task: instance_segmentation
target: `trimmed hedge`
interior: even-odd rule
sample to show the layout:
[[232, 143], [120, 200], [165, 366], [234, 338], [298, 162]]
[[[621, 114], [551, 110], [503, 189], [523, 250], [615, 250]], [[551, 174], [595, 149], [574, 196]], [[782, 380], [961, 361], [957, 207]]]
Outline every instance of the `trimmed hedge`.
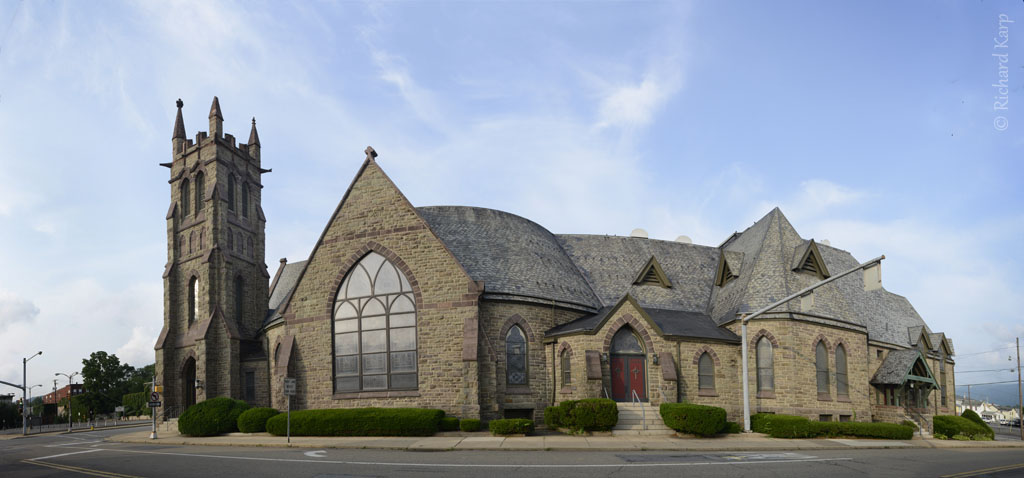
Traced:
[[937, 415], [933, 417], [934, 433], [943, 435], [947, 437], [953, 437], [957, 435], [962, 435], [968, 437], [980, 436], [991, 439], [994, 439], [994, 433], [989, 427], [980, 425], [968, 418], [962, 416], [948, 415]]
[[577, 432], [610, 429], [617, 421], [617, 408], [614, 401], [606, 399], [588, 399], [584, 400], [566, 400], [555, 406], [545, 408], [545, 425], [552, 429], [561, 428], [567, 428]]
[[563, 401], [557, 406], [545, 408], [544, 422], [547, 427], [553, 429], [566, 428], [576, 432], [599, 431], [609, 431], [618, 423], [618, 408], [614, 400], [602, 398], [593, 398], [588, 399]]
[[466, 432], [476, 432], [480, 430], [481, 426], [481, 421], [478, 419], [462, 419], [459, 423], [459, 427], [461, 431]]
[[460, 422], [458, 418], [454, 417], [448, 417], [446, 416], [441, 419], [439, 423], [439, 431], [455, 431], [459, 430], [459, 426]]
[[[292, 411], [291, 416], [291, 436], [431, 436], [438, 431], [439, 424], [444, 415], [444, 411], [435, 409], [397, 408], [356, 408], [352, 409], [325, 409]], [[281, 437], [287, 433], [287, 416], [283, 413], [269, 419], [266, 424], [267, 432]]]
[[733, 434], [737, 434], [742, 432], [742, 426], [736, 422], [726, 422], [726, 426], [722, 433]]
[[988, 437], [994, 439], [994, 432], [988, 424], [974, 411], [969, 409], [965, 409], [961, 416], [968, 419], [984, 428]]
[[889, 423], [845, 422], [814, 422], [799, 416], [767, 414], [762, 413], [751, 416], [751, 427], [754, 432], [765, 433], [774, 438], [811, 438], [820, 436], [831, 437], [848, 436], [857, 437], [905, 440], [912, 438], [915, 428], [911, 426]]
[[248, 404], [240, 400], [236, 400], [226, 397], [215, 397], [191, 406], [178, 419], [179, 432], [183, 435], [192, 436], [209, 436], [238, 431], [237, 423], [240, 415], [249, 408]]
[[717, 407], [683, 403], [662, 403], [659, 410], [665, 425], [681, 433], [687, 433], [702, 436], [713, 436], [726, 428], [726, 410]]
[[530, 434], [534, 429], [534, 424], [532, 420], [526, 419], [497, 419], [489, 422], [489, 430], [494, 435]]
[[903, 440], [913, 439], [915, 428], [910, 426], [892, 423], [842, 422], [810, 422], [817, 435], [831, 438], [843, 436], [850, 436], [866, 438], [873, 438]]
[[256, 433], [266, 431], [266, 421], [282, 412], [270, 407], [260, 407], [247, 410], [240, 414], [237, 421], [237, 426], [239, 431], [245, 433]]

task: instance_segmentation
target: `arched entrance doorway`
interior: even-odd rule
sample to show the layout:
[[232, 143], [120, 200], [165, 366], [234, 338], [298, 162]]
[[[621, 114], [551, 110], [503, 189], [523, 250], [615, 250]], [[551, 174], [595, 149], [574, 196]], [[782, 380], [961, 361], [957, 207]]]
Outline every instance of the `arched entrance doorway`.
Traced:
[[196, 363], [194, 357], [189, 357], [185, 362], [182, 368], [181, 374], [182, 384], [182, 395], [181, 402], [182, 406], [181, 413], [196, 402]]
[[639, 339], [633, 329], [627, 326], [621, 328], [614, 336], [611, 342], [610, 355], [611, 382], [612, 388], [611, 394], [613, 400], [623, 402], [632, 401], [634, 393], [642, 401], [647, 401], [646, 370], [646, 355]]

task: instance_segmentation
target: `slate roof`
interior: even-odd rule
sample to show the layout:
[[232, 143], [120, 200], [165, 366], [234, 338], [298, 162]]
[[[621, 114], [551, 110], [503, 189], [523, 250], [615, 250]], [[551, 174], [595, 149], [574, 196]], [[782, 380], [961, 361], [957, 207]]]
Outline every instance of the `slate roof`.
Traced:
[[915, 349], [909, 349], [905, 350], [891, 350], [870, 381], [871, 384], [888, 385], [902, 385], [907, 374], [921, 355], [919, 351]]
[[275, 281], [270, 292], [267, 316], [265, 320], [265, 323], [275, 320], [279, 315], [278, 308], [284, 303], [286, 299], [293, 291], [302, 272], [306, 265], [307, 261], [298, 261], [300, 262], [286, 263], [280, 268]]
[[472, 279], [484, 282], [485, 294], [498, 294], [552, 300], [591, 310], [599, 309], [601, 302], [562, 248], [555, 236], [538, 224], [516, 215], [491, 209], [456, 206], [434, 206], [415, 209], [466, 270]]
[[[740, 344], [740, 337], [729, 330], [716, 325], [706, 313], [699, 312], [648, 308], [643, 309], [655, 324], [668, 336], [704, 338]], [[601, 308], [597, 313], [589, 314], [570, 322], [551, 328], [545, 334], [546, 338], [581, 332], [591, 332], [601, 324], [609, 314], [615, 310], [616, 306], [607, 306]]]
[[[598, 296], [603, 306], [615, 305], [627, 292], [645, 309], [661, 309], [706, 312], [719, 259], [718, 248], [691, 244], [633, 237], [590, 235], [557, 235], [559, 242]], [[633, 285], [637, 275], [652, 256], [657, 260], [672, 286], [668, 288], [652, 285]]]

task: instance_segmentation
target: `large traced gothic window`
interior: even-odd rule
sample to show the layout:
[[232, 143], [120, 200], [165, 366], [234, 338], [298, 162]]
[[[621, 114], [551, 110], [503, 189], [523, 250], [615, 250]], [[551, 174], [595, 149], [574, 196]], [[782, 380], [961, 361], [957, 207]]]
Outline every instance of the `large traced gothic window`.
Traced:
[[818, 341], [815, 350], [815, 355], [817, 390], [819, 397], [828, 395], [830, 390], [829, 383], [829, 376], [828, 359], [826, 347], [822, 341]]
[[189, 284], [188, 293], [188, 324], [190, 325], [195, 321], [199, 314], [199, 303], [198, 299], [199, 295], [198, 289], [199, 289], [198, 277], [192, 277]]
[[760, 392], [767, 392], [774, 391], [774, 381], [773, 352], [772, 345], [767, 337], [761, 337], [757, 343], [756, 350], [757, 380], [757, 390]]
[[334, 367], [336, 392], [350, 392], [366, 390], [417, 389], [417, 344], [415, 299], [410, 285], [405, 275], [381, 255], [372, 251], [351, 269], [339, 289], [334, 306]]
[[522, 329], [517, 325], [510, 328], [506, 335], [506, 372], [508, 385], [527, 385], [527, 343], [525, 335]]

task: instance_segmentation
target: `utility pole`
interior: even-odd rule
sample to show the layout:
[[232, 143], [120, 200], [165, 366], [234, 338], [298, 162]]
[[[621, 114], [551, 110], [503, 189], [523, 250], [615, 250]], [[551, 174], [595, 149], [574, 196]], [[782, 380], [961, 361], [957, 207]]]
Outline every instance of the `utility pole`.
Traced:
[[31, 356], [23, 359], [23, 377], [22, 390], [23, 394], [22, 407], [23, 429], [23, 436], [27, 434], [27, 391], [28, 393], [27, 384], [27, 362], [37, 356], [43, 353], [40, 351]]
[[1022, 395], [1021, 377], [1020, 346], [1018, 336], [1016, 339], [1017, 364], [1018, 380], [1018, 396], [1019, 400], [1018, 405], [1018, 414], [1019, 418], [1018, 420], [1020, 428], [1021, 440], [1024, 440], [1024, 401]]

